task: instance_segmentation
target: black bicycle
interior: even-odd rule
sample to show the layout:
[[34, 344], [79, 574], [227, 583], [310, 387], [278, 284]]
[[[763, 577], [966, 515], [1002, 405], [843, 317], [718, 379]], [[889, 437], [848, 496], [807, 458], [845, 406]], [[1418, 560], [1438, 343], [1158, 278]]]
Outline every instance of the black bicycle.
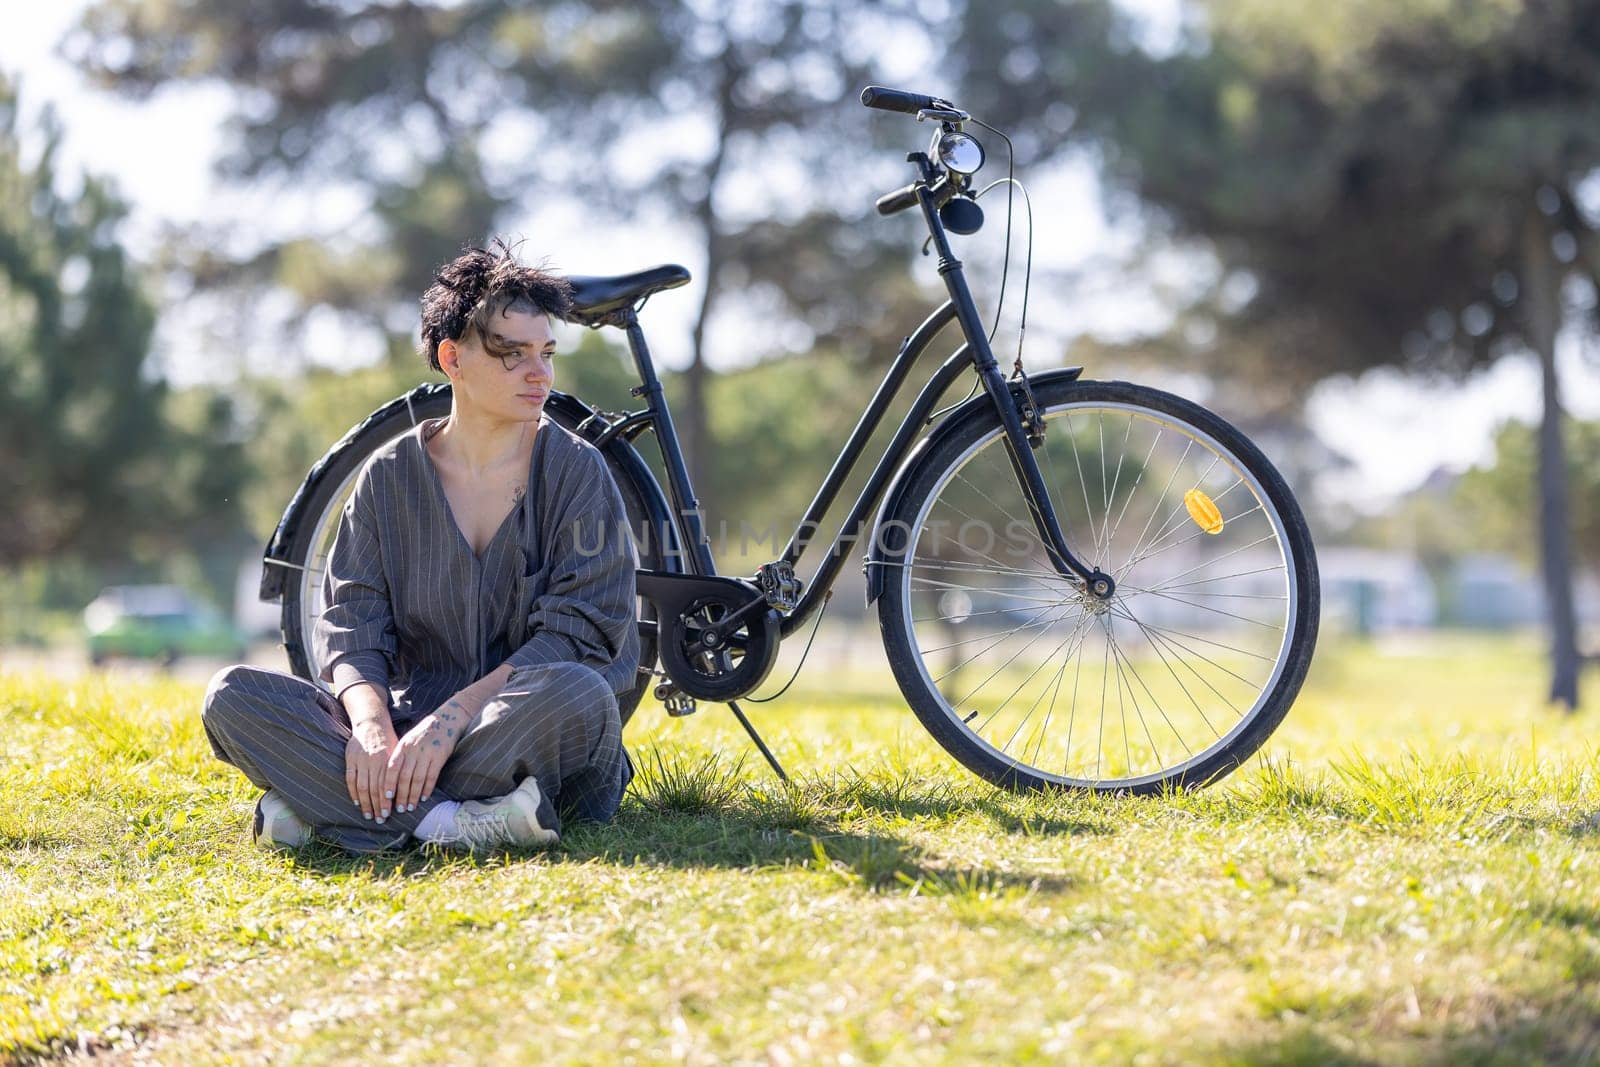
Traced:
[[[1140, 793], [1208, 783], [1234, 769], [1269, 737], [1300, 691], [1319, 627], [1319, 588], [1313, 544], [1291, 490], [1260, 451], [1224, 419], [1178, 396], [1128, 382], [1083, 380], [1081, 367], [1004, 375], [948, 237], [975, 232], [983, 220], [972, 181], [985, 156], [968, 123], [1004, 136], [940, 98], [869, 86], [861, 102], [937, 124], [929, 151], [909, 154], [917, 180], [877, 201], [881, 215], [919, 207], [949, 296], [904, 343], [781, 556], [748, 577], [719, 576], [665, 396], [636, 313], [647, 296], [688, 283], [688, 270], [671, 265], [615, 277], [574, 277], [574, 322], [624, 331], [638, 374], [639, 411], [601, 412], [573, 395], [553, 391], [544, 411], [602, 451], [624, 499], [640, 555], [641, 677], [621, 702], [625, 719], [649, 690], [677, 715], [698, 701], [726, 702], [779, 774], [783, 773], [737, 704], [766, 679], [779, 649], [821, 606], [846, 559], [863, 549], [868, 586], [895, 679], [915, 714], [949, 753], [983, 778], [1009, 789], [1069, 788]], [[380, 408], [351, 430], [317, 463], [289, 505], [266, 551], [262, 598], [282, 600], [283, 637], [294, 671], [315, 681], [308, 632], [321, 609], [321, 573], [345, 500], [364, 461], [376, 448], [450, 408], [449, 384], [426, 384]], [[807, 584], [794, 571], [869, 439], [923, 352], [954, 322], [962, 341], [925, 383]], [[665, 491], [634, 445], [646, 431], [655, 434], [666, 482]], [[936, 412], [942, 394], [970, 371], [977, 379], [967, 400]]]

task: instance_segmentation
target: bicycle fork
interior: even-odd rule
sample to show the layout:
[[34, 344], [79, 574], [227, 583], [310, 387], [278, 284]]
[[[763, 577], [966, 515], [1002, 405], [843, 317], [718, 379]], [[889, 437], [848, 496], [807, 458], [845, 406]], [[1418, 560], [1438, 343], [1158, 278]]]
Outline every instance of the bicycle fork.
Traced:
[[917, 189], [920, 203], [939, 258], [938, 269], [955, 308], [957, 318], [970, 348], [974, 368], [1001, 421], [1006, 437], [1007, 453], [1036, 530], [1051, 563], [1059, 575], [1080, 582], [1089, 593], [1099, 599], [1110, 599], [1116, 587], [1113, 577], [1080, 561], [1068, 547], [1021, 415], [1018, 404], [992, 352], [971, 292], [965, 281], [962, 264], [952, 253], [933, 197], [926, 186]]

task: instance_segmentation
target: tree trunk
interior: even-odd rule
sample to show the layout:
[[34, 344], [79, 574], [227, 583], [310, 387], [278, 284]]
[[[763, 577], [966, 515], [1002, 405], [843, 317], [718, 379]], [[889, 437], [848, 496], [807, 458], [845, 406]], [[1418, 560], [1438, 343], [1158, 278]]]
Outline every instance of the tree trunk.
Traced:
[[706, 388], [709, 371], [705, 359], [705, 335], [712, 311], [721, 272], [721, 243], [709, 190], [696, 213], [704, 228], [706, 263], [702, 281], [701, 303], [692, 331], [691, 361], [685, 375], [685, 398], [682, 424], [682, 438], [689, 470], [702, 511], [706, 514], [705, 527], [708, 535], [713, 527], [709, 516], [715, 509], [712, 499], [714, 488], [711, 482], [711, 446]]
[[706, 361], [705, 336], [719, 288], [724, 258], [724, 240], [719, 228], [715, 200], [715, 189], [724, 163], [729, 132], [728, 118], [732, 103], [732, 88], [736, 75], [729, 56], [725, 53], [721, 62], [722, 76], [717, 88], [717, 145], [705, 171], [705, 189], [694, 209], [695, 216], [701, 227], [706, 256], [700, 307], [692, 331], [691, 361], [685, 376], [685, 397], [681, 434], [689, 470], [704, 519], [704, 528], [709, 538], [716, 526], [711, 516], [720, 514], [715, 502], [715, 488], [711, 481], [711, 438], [706, 390], [709, 371]]
[[1536, 211], [1531, 213], [1523, 236], [1524, 313], [1529, 342], [1540, 360], [1543, 408], [1538, 438], [1539, 525], [1542, 573], [1551, 637], [1551, 686], [1549, 699], [1572, 711], [1578, 707], [1579, 660], [1572, 577], [1569, 491], [1559, 384], [1555, 362], [1556, 337], [1560, 320], [1560, 276], [1550, 248], [1550, 234], [1544, 218]]

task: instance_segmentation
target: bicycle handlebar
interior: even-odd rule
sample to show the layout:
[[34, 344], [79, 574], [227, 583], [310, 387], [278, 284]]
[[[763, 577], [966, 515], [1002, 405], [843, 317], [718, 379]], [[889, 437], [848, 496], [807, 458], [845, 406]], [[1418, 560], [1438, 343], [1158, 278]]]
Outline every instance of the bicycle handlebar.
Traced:
[[917, 201], [916, 191], [917, 185], [914, 183], [885, 194], [879, 197], [876, 202], [876, 207], [879, 215], [888, 216], [916, 205]]
[[941, 103], [933, 96], [878, 86], [868, 86], [862, 91], [861, 100], [865, 107], [916, 115], [919, 111], [936, 107]]

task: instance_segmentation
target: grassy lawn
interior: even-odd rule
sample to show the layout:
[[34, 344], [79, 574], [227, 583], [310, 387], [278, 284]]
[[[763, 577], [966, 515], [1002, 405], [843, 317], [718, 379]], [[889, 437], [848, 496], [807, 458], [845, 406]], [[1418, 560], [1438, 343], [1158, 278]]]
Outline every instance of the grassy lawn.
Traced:
[[470, 861], [407, 855], [374, 860], [314, 849], [293, 858], [254, 850], [242, 838], [254, 792], [240, 774], [212, 759], [197, 718], [200, 686], [95, 676], [75, 683], [0, 677], [0, 1063], [85, 1054], [132, 1062], [714, 1062], [1039, 1061], [1284, 1063], [1592, 1061], [1600, 1057], [1600, 833], [1585, 822], [1600, 806], [1596, 711], [1566, 719], [1541, 707], [1544, 672], [1533, 641], [1446, 638], [1380, 646], [1325, 646], [1299, 705], [1252, 766], [1204, 793], [1149, 800], [999, 795], [946, 759], [881, 680], [811, 674], [775, 704], [748, 706], [800, 783], [781, 790], [720, 707], [677, 722], [648, 707], [628, 736], [644, 775], [615, 826], [575, 828], [555, 854]]

